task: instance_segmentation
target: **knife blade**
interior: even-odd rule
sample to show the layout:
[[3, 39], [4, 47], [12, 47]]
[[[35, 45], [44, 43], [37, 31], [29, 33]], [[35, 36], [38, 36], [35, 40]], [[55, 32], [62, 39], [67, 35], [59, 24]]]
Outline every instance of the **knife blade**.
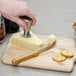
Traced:
[[26, 16], [23, 16], [19, 18], [23, 19], [26, 23], [27, 24], [27, 28], [26, 31], [23, 27], [23, 33], [20, 34], [24, 37], [28, 37], [26, 38], [31, 37], [31, 35], [30, 31], [32, 23], [32, 19]]

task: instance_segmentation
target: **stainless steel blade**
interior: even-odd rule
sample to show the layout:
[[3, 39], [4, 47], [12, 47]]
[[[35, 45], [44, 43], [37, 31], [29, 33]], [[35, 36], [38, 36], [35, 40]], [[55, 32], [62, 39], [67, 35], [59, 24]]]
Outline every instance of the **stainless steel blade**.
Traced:
[[20, 18], [22, 19], [26, 22], [27, 26], [27, 27], [26, 31], [23, 27], [23, 33], [20, 34], [24, 37], [30, 37], [31, 35], [30, 31], [32, 23], [32, 22], [31, 18], [24, 16]]
[[30, 37], [31, 35], [30, 30], [32, 22], [33, 21], [24, 19], [24, 22], [25, 20], [27, 24], [27, 28], [26, 31], [23, 27], [24, 32], [23, 35], [25, 37]]

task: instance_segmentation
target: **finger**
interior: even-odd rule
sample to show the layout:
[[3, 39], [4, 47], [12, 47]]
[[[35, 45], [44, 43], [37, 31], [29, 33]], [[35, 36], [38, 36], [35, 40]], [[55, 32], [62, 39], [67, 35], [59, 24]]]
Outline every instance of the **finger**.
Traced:
[[36, 19], [35, 15], [31, 12], [30, 11], [27, 15], [28, 17], [32, 19], [33, 23], [32, 21], [32, 25], [35, 25], [36, 23]]
[[32, 21], [32, 25], [35, 25], [36, 23], [36, 17], [34, 13], [30, 10], [28, 10], [27, 15], [25, 11], [24, 15], [27, 16], [32, 19], [33, 23]]
[[19, 18], [18, 18], [16, 22], [17, 24], [25, 29], [27, 29], [27, 25], [25, 21]]

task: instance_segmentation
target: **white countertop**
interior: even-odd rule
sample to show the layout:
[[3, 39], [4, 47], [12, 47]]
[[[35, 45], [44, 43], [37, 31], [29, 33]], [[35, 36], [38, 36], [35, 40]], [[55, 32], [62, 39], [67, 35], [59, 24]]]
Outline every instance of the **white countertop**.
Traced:
[[[36, 26], [32, 27], [32, 31], [36, 34], [47, 35], [54, 34], [59, 37], [64, 37], [73, 38], [73, 35], [74, 31], [72, 30], [71, 23], [72, 21], [76, 21], [76, 0], [26, 0], [31, 7], [35, 13], [37, 18], [37, 22]], [[3, 54], [5, 48], [11, 35], [7, 35], [5, 38], [3, 43], [1, 44], [0, 45], [0, 76], [75, 76], [76, 74], [76, 64], [73, 71], [74, 72], [68, 73], [61, 72], [51, 71], [37, 69], [27, 68], [19, 67], [15, 67], [3, 64], [2, 62], [1, 64], [1, 58]]]

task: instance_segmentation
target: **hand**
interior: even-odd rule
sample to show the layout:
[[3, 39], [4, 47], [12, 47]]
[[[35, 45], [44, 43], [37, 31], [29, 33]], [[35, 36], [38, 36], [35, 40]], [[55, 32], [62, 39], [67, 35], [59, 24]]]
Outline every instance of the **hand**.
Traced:
[[0, 7], [0, 11], [3, 16], [12, 21], [25, 28], [26, 30], [27, 28], [27, 26], [25, 21], [20, 18], [20, 16], [27, 16], [32, 19], [33, 23], [32, 21], [32, 25], [35, 25], [36, 23], [36, 19], [34, 14], [28, 5], [25, 1], [11, 0], [0, 0], [0, 4], [1, 2]]

